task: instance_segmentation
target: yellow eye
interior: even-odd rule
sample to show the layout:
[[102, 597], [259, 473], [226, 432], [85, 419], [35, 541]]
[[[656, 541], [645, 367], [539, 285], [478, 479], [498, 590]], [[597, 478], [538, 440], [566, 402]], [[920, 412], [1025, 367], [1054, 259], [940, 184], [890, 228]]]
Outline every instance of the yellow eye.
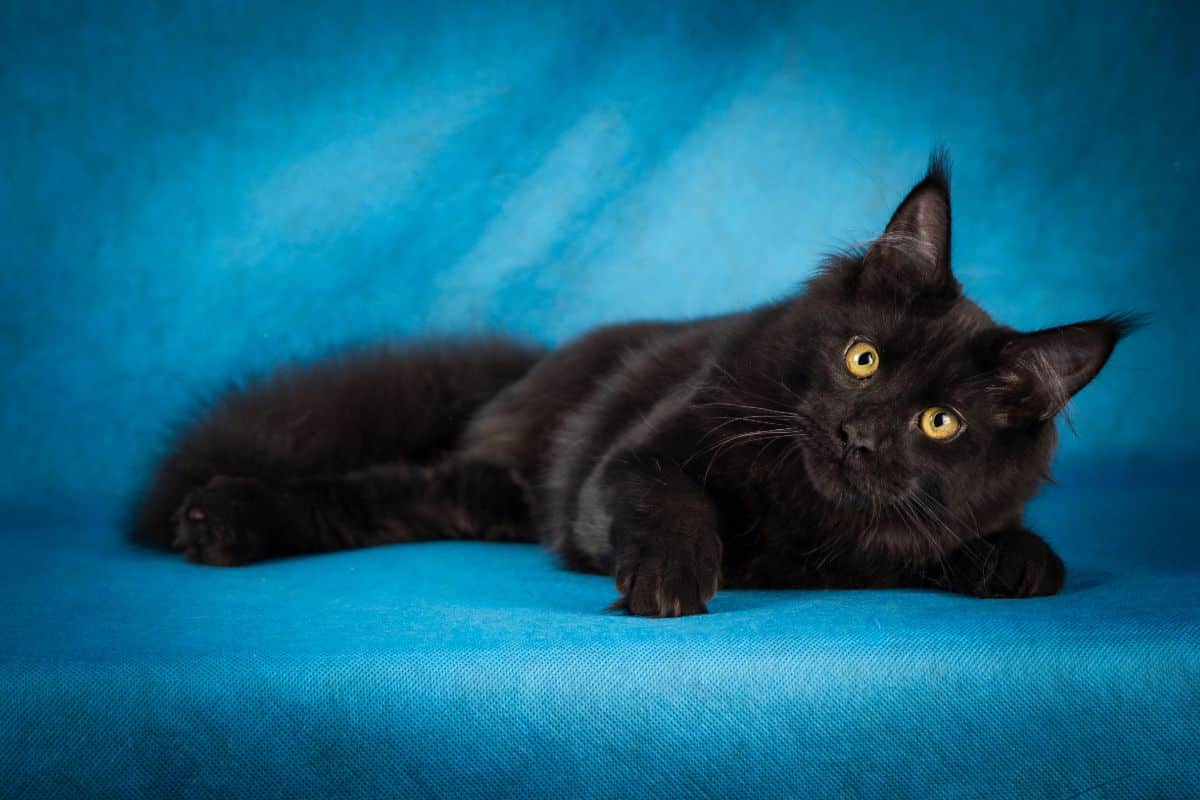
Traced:
[[879, 354], [875, 347], [866, 341], [859, 341], [852, 344], [845, 353], [844, 362], [847, 369], [853, 376], [860, 379], [870, 377], [879, 369]]
[[952, 411], [943, 407], [935, 406], [927, 409], [922, 413], [920, 420], [920, 426], [925, 435], [934, 440], [947, 440], [955, 436], [963, 426], [959, 417]]

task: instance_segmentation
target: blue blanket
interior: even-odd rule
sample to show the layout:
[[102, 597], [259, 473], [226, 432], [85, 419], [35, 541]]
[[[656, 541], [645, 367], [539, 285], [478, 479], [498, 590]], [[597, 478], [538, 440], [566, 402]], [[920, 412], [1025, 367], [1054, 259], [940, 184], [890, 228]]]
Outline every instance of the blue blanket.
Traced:
[[1176, 798], [1200, 795], [1200, 553], [1188, 489], [1053, 489], [1035, 506], [1034, 521], [1064, 552], [1072, 573], [1063, 595], [1037, 600], [983, 601], [932, 592], [726, 592], [717, 597], [708, 616], [656, 622], [602, 612], [615, 590], [606, 578], [565, 573], [533, 546], [455, 543], [397, 546], [220, 571], [130, 549], [105, 528], [25, 530], [0, 563], [0, 581], [21, 603], [0, 616], [0, 797], [272, 797], [879, 798]]

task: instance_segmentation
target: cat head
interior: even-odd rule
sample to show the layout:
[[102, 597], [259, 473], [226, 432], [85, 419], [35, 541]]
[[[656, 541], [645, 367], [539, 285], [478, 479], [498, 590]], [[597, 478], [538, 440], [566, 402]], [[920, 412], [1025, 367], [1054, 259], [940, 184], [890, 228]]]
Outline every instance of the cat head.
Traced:
[[823, 497], [840, 507], [876, 508], [896, 505], [969, 514], [1015, 514], [1047, 475], [1056, 440], [1054, 421], [1071, 398], [1099, 374], [1119, 340], [1136, 327], [1134, 317], [1117, 315], [1025, 333], [998, 324], [963, 294], [951, 268], [951, 217], [949, 173], [944, 156], [934, 155], [926, 174], [897, 208], [881, 236], [864, 249], [833, 259], [799, 297], [778, 306], [770, 331], [757, 339], [757, 356], [750, 361], [758, 395], [768, 392], [803, 424], [803, 464], [809, 482]]

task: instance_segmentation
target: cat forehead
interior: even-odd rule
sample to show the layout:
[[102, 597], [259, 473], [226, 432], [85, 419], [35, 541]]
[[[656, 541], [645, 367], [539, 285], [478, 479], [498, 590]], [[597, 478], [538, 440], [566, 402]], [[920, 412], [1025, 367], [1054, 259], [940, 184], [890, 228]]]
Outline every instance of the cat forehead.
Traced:
[[846, 328], [855, 330], [857, 335], [870, 339], [876, 344], [907, 352], [931, 354], [952, 352], [968, 345], [977, 335], [995, 327], [995, 323], [978, 305], [966, 298], [959, 298], [950, 304], [933, 308], [872, 302], [853, 302], [846, 307], [842, 318]]
[[[979, 335], [996, 327], [990, 317], [971, 301], [964, 298], [954, 302], [937, 314], [928, 310], [860, 303], [843, 318], [844, 327], [838, 333], [839, 340], [852, 341], [858, 337], [870, 341], [879, 349], [884, 368], [884, 377], [874, 391], [906, 402], [916, 395], [934, 393], [957, 396], [967, 382], [984, 368], [978, 345]], [[838, 342], [831, 342], [832, 348], [839, 346]]]

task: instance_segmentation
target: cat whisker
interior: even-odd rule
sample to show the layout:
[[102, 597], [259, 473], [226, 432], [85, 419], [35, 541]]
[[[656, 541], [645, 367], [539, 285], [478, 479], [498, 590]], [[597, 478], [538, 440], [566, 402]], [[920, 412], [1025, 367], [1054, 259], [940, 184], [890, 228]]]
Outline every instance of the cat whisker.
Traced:
[[929, 549], [929, 555], [936, 560], [944, 573], [946, 572], [946, 565], [944, 559], [944, 549], [938, 539], [923, 522], [919, 513], [912, 504], [912, 496], [901, 499], [897, 507], [908, 521], [912, 528], [922, 536]]
[[695, 458], [708, 452], [713, 452], [707, 466], [701, 483], [707, 485], [708, 477], [714, 464], [723, 453], [736, 444], [781, 438], [789, 438], [795, 433], [789, 429], [772, 429], [763, 431], [756, 431], [734, 435], [726, 438], [704, 451], [697, 453], [690, 457], [684, 462], [684, 467]]

